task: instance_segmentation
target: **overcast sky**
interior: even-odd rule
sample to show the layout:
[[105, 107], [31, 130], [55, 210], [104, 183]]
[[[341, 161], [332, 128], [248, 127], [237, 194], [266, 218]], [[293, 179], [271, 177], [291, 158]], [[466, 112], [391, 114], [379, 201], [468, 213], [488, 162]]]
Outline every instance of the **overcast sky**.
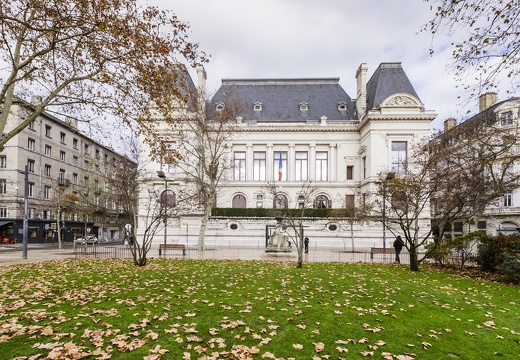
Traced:
[[190, 24], [190, 40], [200, 44], [200, 49], [211, 55], [209, 63], [205, 65], [207, 73], [207, 91], [209, 96], [219, 88], [222, 78], [278, 78], [339, 77], [341, 85], [352, 98], [356, 97], [355, 73], [361, 63], [367, 63], [369, 78], [381, 62], [400, 62], [415, 88], [426, 109], [436, 111], [438, 117], [432, 124], [432, 128], [442, 128], [444, 120], [449, 117], [464, 118], [468, 109], [474, 114], [477, 109], [476, 99], [463, 109], [457, 96], [465, 96], [457, 88], [453, 76], [446, 67], [451, 64], [450, 38], [437, 38], [434, 43], [435, 53], [430, 57], [431, 37], [429, 33], [420, 32], [421, 28], [434, 15], [430, 10], [430, 3], [419, 0], [323, 0], [317, 1], [303, 0], [141, 0], [143, 4], [153, 5], [174, 11], [179, 19]]

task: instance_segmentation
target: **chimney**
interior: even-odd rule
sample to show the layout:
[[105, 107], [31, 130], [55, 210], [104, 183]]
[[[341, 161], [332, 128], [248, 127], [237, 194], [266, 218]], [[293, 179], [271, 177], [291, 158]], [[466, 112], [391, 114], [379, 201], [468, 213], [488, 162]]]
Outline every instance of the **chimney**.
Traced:
[[207, 78], [205, 69], [203, 65], [197, 65], [196, 69], [198, 80], [197, 78], [198, 96], [198, 101], [200, 105], [200, 109], [201, 114], [205, 114], [206, 94], [206, 80]]
[[488, 109], [492, 106], [496, 104], [497, 98], [497, 94], [492, 92], [489, 92], [484, 94], [480, 95], [479, 100], [479, 112], [482, 112]]
[[368, 68], [366, 63], [362, 63], [359, 67], [356, 74], [357, 84], [357, 91], [356, 108], [358, 116], [358, 119], [361, 119], [365, 115], [366, 111], [366, 76]]
[[444, 121], [444, 132], [447, 132], [452, 129], [456, 126], [456, 119], [454, 118], [449, 118]]

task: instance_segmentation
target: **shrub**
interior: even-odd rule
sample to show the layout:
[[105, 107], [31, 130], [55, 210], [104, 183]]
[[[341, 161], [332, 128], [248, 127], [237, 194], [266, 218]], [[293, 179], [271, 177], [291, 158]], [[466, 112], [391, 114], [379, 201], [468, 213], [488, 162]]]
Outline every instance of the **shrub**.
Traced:
[[516, 283], [520, 283], [520, 253], [517, 252], [513, 253], [507, 253], [507, 252], [502, 255], [504, 260], [501, 265], [497, 268], [506, 276], [509, 281]]
[[499, 266], [503, 264], [504, 260], [504, 255], [513, 253], [516, 250], [520, 250], [520, 237], [517, 235], [500, 235], [495, 237], [487, 236], [482, 238], [480, 243], [478, 246], [477, 263], [484, 271], [495, 271], [499, 269]]

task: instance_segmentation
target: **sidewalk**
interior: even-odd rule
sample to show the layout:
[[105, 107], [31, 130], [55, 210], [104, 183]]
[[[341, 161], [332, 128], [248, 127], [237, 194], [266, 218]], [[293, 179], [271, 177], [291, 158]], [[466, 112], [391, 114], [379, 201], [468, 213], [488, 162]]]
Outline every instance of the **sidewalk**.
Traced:
[[63, 244], [62, 249], [59, 249], [57, 244], [28, 244], [27, 251], [27, 258], [23, 259], [23, 249], [22, 244], [12, 244], [8, 245], [4, 245], [0, 246], [0, 266], [2, 266], [40, 262], [62, 259], [74, 259], [74, 255], [71, 244]]

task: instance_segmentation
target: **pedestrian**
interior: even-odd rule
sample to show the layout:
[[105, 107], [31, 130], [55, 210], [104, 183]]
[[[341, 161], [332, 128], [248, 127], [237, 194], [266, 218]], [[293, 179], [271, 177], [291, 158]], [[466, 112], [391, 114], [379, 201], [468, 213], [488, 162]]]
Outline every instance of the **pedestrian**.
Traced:
[[401, 237], [402, 236], [397, 236], [396, 240], [394, 241], [393, 246], [395, 249], [395, 261], [398, 263], [400, 263], [400, 253], [404, 245], [404, 243]]
[[308, 253], [309, 238], [307, 237], [305, 237], [304, 242], [304, 249], [305, 253]]

